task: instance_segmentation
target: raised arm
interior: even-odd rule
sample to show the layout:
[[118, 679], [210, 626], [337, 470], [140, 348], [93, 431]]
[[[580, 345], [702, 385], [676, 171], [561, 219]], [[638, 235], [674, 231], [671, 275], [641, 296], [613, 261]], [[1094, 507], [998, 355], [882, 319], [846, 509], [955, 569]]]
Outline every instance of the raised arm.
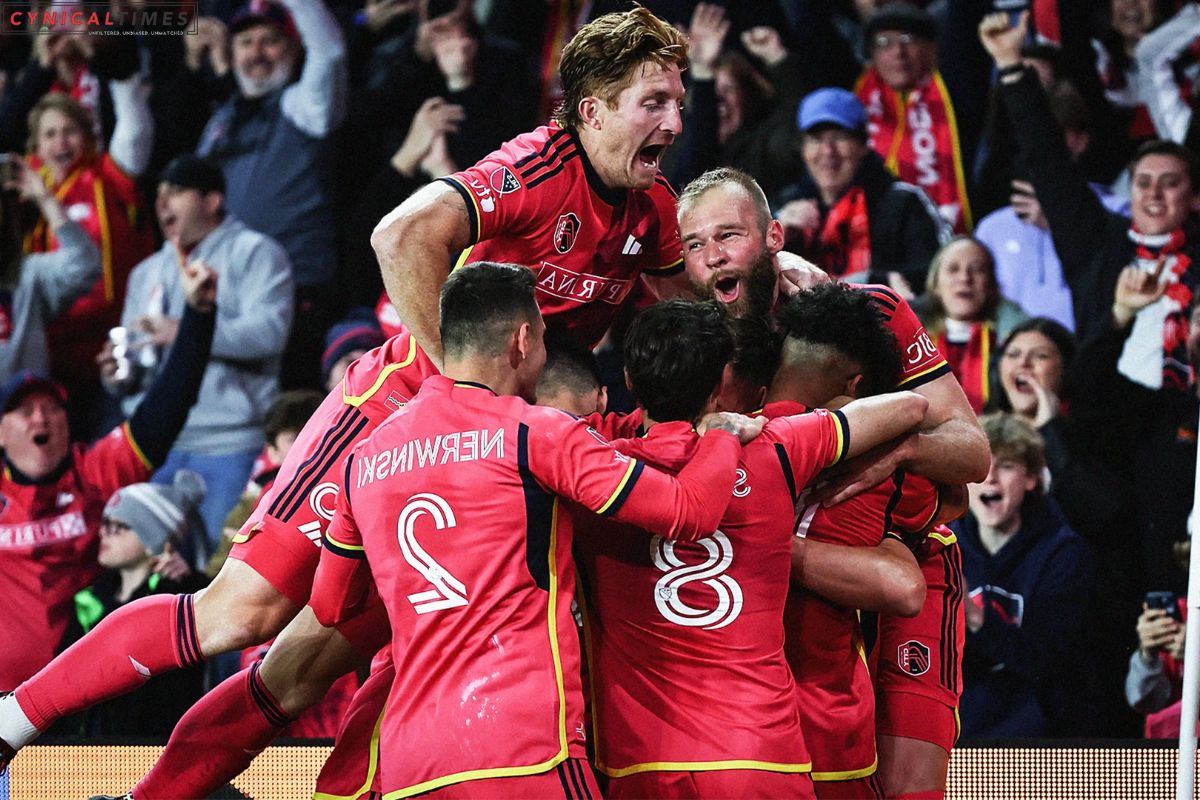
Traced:
[[792, 582], [842, 606], [906, 617], [917, 616], [925, 600], [926, 584], [915, 558], [906, 546], [896, 538], [886, 538], [876, 547], [857, 547], [821, 542], [801, 537], [792, 537], [791, 578]]
[[451, 256], [473, 242], [471, 222], [463, 197], [445, 182], [434, 182], [415, 193], [382, 220], [371, 235], [371, 243], [380, 264], [385, 288], [401, 319], [433, 362], [441, 368], [442, 348], [439, 330], [439, 292], [449, 273]]
[[1136, 52], [1139, 73], [1147, 79], [1150, 88], [1143, 96], [1159, 136], [1182, 144], [1192, 118], [1192, 106], [1181, 95], [1180, 88], [1173, 68], [1175, 62], [1200, 35], [1200, 4], [1186, 3], [1175, 16], [1147, 34], [1137, 45]]
[[314, 138], [323, 138], [339, 126], [345, 117], [348, 89], [345, 43], [339, 25], [321, 0], [276, 0], [291, 14], [305, 51], [303, 69], [299, 80], [286, 89], [281, 99], [281, 108], [286, 117], [303, 132]]
[[146, 170], [151, 157], [154, 139], [154, 122], [148, 104], [148, 90], [142, 86], [140, 77], [136, 73], [127, 79], [109, 81], [115, 119], [114, 127], [109, 146], [109, 154], [120, 169], [131, 177], [138, 177]]
[[1022, 163], [1027, 166], [1029, 179], [1044, 210], [1067, 280], [1078, 291], [1088, 278], [1079, 274], [1090, 261], [1094, 245], [1100, 238], [1109, 216], [1066, 148], [1064, 134], [1054, 119], [1045, 94], [1035, 74], [1021, 66], [1020, 46], [1025, 33], [1028, 11], [1017, 26], [1010, 25], [1006, 13], [991, 14], [980, 24], [980, 37], [1001, 73], [999, 90], [1017, 140]]

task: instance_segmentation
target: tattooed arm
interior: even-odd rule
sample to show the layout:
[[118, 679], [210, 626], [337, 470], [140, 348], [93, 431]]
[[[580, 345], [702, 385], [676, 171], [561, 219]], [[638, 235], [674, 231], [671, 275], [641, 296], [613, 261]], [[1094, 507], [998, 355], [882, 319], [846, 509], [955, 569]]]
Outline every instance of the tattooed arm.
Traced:
[[451, 256], [471, 244], [470, 222], [464, 199], [455, 189], [443, 182], [433, 182], [415, 193], [379, 222], [371, 237], [371, 242], [379, 261], [386, 290], [400, 317], [429, 357], [441, 368], [442, 348], [439, 331], [439, 292], [449, 273]]

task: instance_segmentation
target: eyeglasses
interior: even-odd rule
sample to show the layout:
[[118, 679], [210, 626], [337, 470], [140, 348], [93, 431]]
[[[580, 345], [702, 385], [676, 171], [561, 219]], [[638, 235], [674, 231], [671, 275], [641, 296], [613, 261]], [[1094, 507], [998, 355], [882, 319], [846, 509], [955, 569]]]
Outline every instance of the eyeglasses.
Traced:
[[873, 40], [873, 49], [878, 50], [887, 49], [896, 45], [902, 45], [906, 46], [910, 45], [915, 41], [916, 37], [909, 33], [882, 33], [875, 36]]

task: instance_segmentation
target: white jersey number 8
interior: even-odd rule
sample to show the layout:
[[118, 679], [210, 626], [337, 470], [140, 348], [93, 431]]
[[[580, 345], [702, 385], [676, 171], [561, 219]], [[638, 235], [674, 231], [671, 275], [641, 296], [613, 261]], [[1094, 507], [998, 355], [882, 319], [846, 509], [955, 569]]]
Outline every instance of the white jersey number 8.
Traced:
[[[743, 593], [738, 583], [725, 573], [732, 564], [733, 550], [730, 540], [724, 533], [717, 531], [711, 536], [696, 541], [707, 553], [707, 559], [700, 564], [688, 565], [675, 553], [675, 542], [656, 535], [651, 540], [651, 553], [655, 566], [665, 573], [655, 584], [654, 599], [659, 612], [669, 621], [685, 627], [701, 627], [707, 630], [714, 630], [727, 626], [739, 616], [743, 605]], [[712, 610], [692, 608], [679, 599], [679, 588], [693, 581], [701, 581], [716, 593], [717, 605]]]
[[414, 530], [417, 520], [423, 515], [429, 515], [438, 531], [456, 527], [457, 523], [453, 511], [444, 499], [434, 494], [422, 493], [413, 496], [401, 511], [397, 524], [398, 542], [405, 560], [433, 586], [430, 590], [407, 595], [418, 615], [468, 605], [465, 585], [439, 565], [416, 540]]

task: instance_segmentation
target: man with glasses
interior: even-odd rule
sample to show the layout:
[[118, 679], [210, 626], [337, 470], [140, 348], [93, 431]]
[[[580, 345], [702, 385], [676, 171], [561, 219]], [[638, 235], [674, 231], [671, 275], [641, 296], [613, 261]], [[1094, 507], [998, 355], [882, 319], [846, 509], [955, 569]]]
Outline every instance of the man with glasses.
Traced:
[[950, 94], [936, 66], [936, 21], [926, 11], [904, 3], [887, 4], [868, 19], [864, 29], [866, 49], [871, 60], [854, 90], [867, 109], [869, 145], [885, 159], [888, 167], [902, 180], [916, 185], [927, 193], [956, 234], [970, 231], [972, 224], [965, 181], [964, 163], [958, 123]]

